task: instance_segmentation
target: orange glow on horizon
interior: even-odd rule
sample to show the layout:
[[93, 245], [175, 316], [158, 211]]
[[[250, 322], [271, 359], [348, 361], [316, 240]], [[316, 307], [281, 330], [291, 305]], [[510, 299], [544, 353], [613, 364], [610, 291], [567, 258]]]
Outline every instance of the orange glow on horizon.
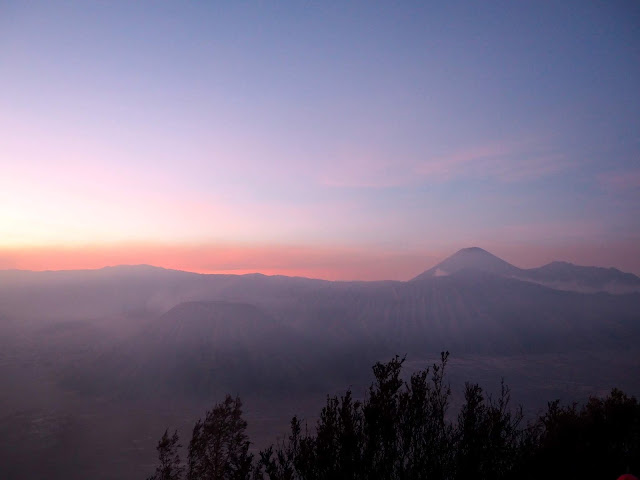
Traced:
[[121, 245], [117, 246], [96, 246], [76, 248], [66, 247], [0, 247], [0, 269], [42, 270], [64, 270], [97, 269], [105, 266], [146, 264], [164, 268], [209, 274], [237, 274], [260, 273], [267, 275], [298, 276], [331, 280], [408, 280], [433, 264], [436, 257], [414, 253], [404, 253], [332, 247], [278, 246], [248, 246]]
[[[471, 245], [455, 245], [428, 251], [398, 251], [378, 249], [371, 247], [250, 245], [166, 245], [137, 243], [129, 244], [74, 247], [66, 246], [0, 246], [0, 269], [42, 270], [65, 270], [98, 269], [106, 266], [146, 264], [164, 268], [207, 274], [237, 274], [260, 273], [267, 275], [297, 276], [330, 280], [409, 280], [461, 248]], [[637, 247], [633, 242], [620, 242], [616, 244], [549, 246], [515, 245], [478, 245], [520, 268], [537, 267], [554, 260], [564, 260], [580, 265], [613, 266], [627, 272], [640, 274], [640, 261], [636, 255]]]

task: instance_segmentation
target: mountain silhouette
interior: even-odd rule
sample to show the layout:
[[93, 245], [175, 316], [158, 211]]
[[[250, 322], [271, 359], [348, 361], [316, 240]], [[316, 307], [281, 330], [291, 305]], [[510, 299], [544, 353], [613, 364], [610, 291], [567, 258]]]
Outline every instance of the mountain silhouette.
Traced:
[[474, 270], [506, 276], [516, 276], [521, 270], [487, 251], [478, 247], [471, 247], [462, 249], [430, 269], [415, 277], [412, 281], [417, 281], [429, 278], [449, 275], [464, 270]]
[[412, 279], [411, 281], [422, 281], [429, 278], [442, 277], [463, 272], [483, 272], [539, 284], [555, 289], [585, 293], [607, 292], [617, 294], [640, 292], [640, 278], [630, 273], [626, 273], [614, 268], [579, 266], [565, 261], [555, 261], [541, 267], [526, 269], [519, 268], [503, 260], [489, 252], [479, 247], [472, 247], [462, 249], [446, 259]]
[[628, 293], [640, 290], [640, 278], [632, 274], [623, 272], [615, 268], [607, 268], [575, 265], [571, 263], [562, 261], [555, 261], [541, 267], [523, 270], [520, 278], [530, 281], [537, 282], [556, 289], [580, 291], [586, 293], [592, 293], [600, 291], [607, 291], [611, 293]]

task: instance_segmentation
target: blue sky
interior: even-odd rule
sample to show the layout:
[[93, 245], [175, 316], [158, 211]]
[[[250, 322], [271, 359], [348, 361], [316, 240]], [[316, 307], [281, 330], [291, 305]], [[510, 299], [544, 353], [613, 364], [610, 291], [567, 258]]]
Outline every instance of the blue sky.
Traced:
[[[4, 2], [0, 7], [0, 209], [0, 264], [21, 266], [32, 249], [73, 248], [80, 252], [98, 248], [125, 251], [132, 245], [171, 246], [173, 259], [181, 246], [220, 249], [313, 249], [326, 253], [365, 250], [374, 258], [412, 255], [432, 260], [468, 245], [480, 245], [518, 264], [527, 265], [563, 257], [579, 263], [609, 266], [640, 272], [640, 15], [637, 1], [589, 2], [323, 2]], [[411, 272], [401, 266], [364, 275], [404, 277]], [[336, 279], [364, 276], [346, 265]], [[278, 271], [296, 270], [295, 259], [289, 265], [284, 255]], [[221, 253], [212, 253], [206, 262], [213, 271]], [[41, 255], [26, 266], [49, 266]], [[255, 270], [267, 268], [256, 260]]]

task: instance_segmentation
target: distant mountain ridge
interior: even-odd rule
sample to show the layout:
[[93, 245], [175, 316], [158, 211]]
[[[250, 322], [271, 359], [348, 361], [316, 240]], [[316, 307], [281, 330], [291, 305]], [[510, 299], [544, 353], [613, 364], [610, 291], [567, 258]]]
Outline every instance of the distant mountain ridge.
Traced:
[[540, 284], [551, 288], [586, 293], [606, 292], [616, 294], [640, 292], [640, 277], [612, 268], [581, 266], [562, 261], [555, 261], [541, 267], [526, 269], [522, 269], [512, 265], [487, 251], [478, 247], [463, 248], [446, 259], [412, 279], [412, 283], [430, 278], [446, 276], [465, 271], [479, 271]]
[[[588, 293], [606, 292], [612, 294], [640, 293], [640, 277], [611, 268], [577, 266], [566, 262], [553, 262], [538, 268], [525, 269], [519, 268], [478, 247], [470, 247], [459, 251], [408, 282], [390, 281], [331, 281], [307, 278], [256, 274], [235, 275], [229, 274], [201, 274], [144, 265], [124, 265], [92, 270], [44, 271], [0, 270], [0, 314], [6, 317], [78, 319], [99, 318], [143, 312], [155, 315], [164, 313], [182, 302], [211, 300], [249, 303], [257, 305], [297, 308], [302, 298], [313, 303], [322, 298], [332, 298], [345, 292], [356, 295], [362, 292], [388, 292], [426, 281], [447, 284], [446, 279], [468, 275], [472, 272], [481, 272], [499, 277], [541, 285], [555, 290]], [[320, 305], [321, 309], [328, 310], [327, 305]]]
[[[576, 265], [565, 261], [554, 261], [540, 267], [525, 269], [517, 267], [479, 247], [468, 247], [460, 250], [439, 263], [413, 278], [409, 282], [421, 281], [428, 278], [441, 277], [473, 270], [536, 283], [555, 289], [589, 293], [606, 292], [616, 294], [640, 292], [640, 277], [612, 267], [608, 268]], [[135, 278], [156, 284], [170, 285], [173, 291], [176, 282], [202, 283], [203, 278], [207, 284], [215, 283], [217, 287], [224, 284], [230, 287], [238, 282], [249, 283], [253, 285], [264, 284], [270, 285], [306, 282], [307, 286], [323, 283], [359, 284], [378, 283], [386, 281], [348, 281], [334, 282], [320, 279], [279, 275], [265, 275], [260, 273], [242, 274], [204, 274], [167, 268], [144, 264], [107, 266], [97, 269], [75, 270], [57, 270], [35, 271], [14, 269], [0, 270], [0, 288], [37, 284], [39, 287], [55, 284], [78, 281], [84, 283], [107, 282], [119, 279], [131, 279]]]

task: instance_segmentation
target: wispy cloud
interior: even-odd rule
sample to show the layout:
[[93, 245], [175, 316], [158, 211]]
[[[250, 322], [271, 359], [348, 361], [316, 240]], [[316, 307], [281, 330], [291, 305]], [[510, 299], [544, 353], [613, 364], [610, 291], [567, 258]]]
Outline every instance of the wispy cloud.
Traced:
[[362, 149], [348, 151], [336, 156], [334, 160], [324, 167], [319, 174], [319, 182], [322, 186], [345, 188], [386, 188], [403, 186], [411, 184], [415, 180], [411, 165], [401, 158]]
[[519, 143], [498, 142], [457, 150], [441, 155], [418, 159], [372, 153], [362, 153], [352, 156], [342, 156], [339, 161], [332, 163], [320, 176], [320, 183], [326, 186], [360, 188], [389, 188], [436, 182], [441, 183], [463, 178], [492, 179], [505, 183], [529, 181], [551, 175], [571, 167], [571, 163], [562, 153], [542, 150], [529, 144]]
[[521, 145], [513, 145], [499, 143], [479, 146], [473, 149], [461, 150], [450, 154], [425, 161], [416, 167], [416, 172], [423, 180], [434, 181], [447, 181], [456, 178], [472, 177], [477, 178], [490, 178], [505, 182], [513, 182], [533, 180], [566, 169], [570, 164], [562, 154], [550, 152], [538, 152], [534, 149], [529, 149]]
[[443, 156], [432, 158], [418, 164], [415, 168], [415, 173], [424, 178], [428, 178], [440, 180], [447, 180], [466, 173], [469, 166], [483, 162], [487, 159], [498, 158], [506, 154], [509, 150], [505, 145], [497, 144], [480, 146], [475, 148], [456, 151]]
[[620, 191], [632, 190], [640, 188], [640, 169], [623, 170], [622, 172], [621, 170], [603, 173], [604, 174], [599, 175], [597, 179], [600, 185], [608, 189]]

